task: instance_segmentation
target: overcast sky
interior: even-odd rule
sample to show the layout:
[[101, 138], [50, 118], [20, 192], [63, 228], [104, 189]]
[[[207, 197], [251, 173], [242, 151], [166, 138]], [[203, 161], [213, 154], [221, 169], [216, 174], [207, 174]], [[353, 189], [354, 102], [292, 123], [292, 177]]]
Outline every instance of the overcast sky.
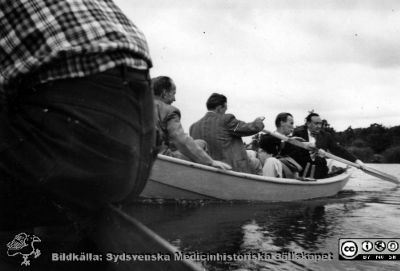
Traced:
[[245, 121], [251, 121], [260, 116], [265, 116], [266, 129], [273, 130], [275, 116], [280, 112], [291, 112], [294, 116], [296, 125], [302, 125], [309, 110], [314, 109], [338, 131], [348, 128], [367, 127], [372, 123], [380, 123], [386, 126], [400, 125], [400, 1], [371, 0], [343, 1], [235, 0], [115, 0], [128, 16], [146, 35], [154, 65], [151, 71], [152, 76], [166, 75], [172, 77], [177, 86], [177, 101], [173, 104], [181, 110], [184, 129], [188, 132], [189, 126], [203, 116], [206, 111], [205, 102], [212, 92], [222, 93], [228, 97], [228, 112]]

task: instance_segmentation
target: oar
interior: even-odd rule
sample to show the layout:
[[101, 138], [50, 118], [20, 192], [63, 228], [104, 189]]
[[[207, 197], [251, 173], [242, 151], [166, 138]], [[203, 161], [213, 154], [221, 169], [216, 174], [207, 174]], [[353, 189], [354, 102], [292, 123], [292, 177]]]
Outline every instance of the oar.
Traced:
[[366, 166], [362, 166], [356, 163], [347, 160], [340, 157], [336, 156], [321, 149], [314, 148], [303, 142], [294, 139], [290, 139], [290, 138], [277, 132], [272, 132], [265, 130], [262, 131], [284, 141], [307, 150], [314, 151], [318, 152], [320, 155], [343, 163], [359, 169], [366, 173], [379, 178], [396, 184], [400, 184], [400, 182], [398, 178], [394, 176], [380, 171]]
[[[155, 271], [175, 270], [180, 271], [205, 271], [206, 269], [199, 263], [192, 261], [191, 254], [184, 253], [144, 225], [132, 214], [127, 213], [122, 209], [111, 204], [99, 211], [76, 213], [68, 212], [68, 217], [72, 223], [64, 225], [65, 219], [60, 220], [58, 224], [40, 227], [36, 227], [35, 233], [44, 243], [46, 247], [40, 248], [43, 254], [37, 260], [32, 257], [34, 270], [72, 270], [76, 271], [91, 270], [124, 271], [144, 270]], [[14, 262], [7, 261], [5, 251], [0, 254], [0, 270], [21, 270], [21, 261]], [[7, 232], [3, 230], [0, 234], [0, 242], [11, 241], [16, 230]], [[72, 260], [67, 260], [73, 253], [80, 259], [76, 261], [74, 255]], [[66, 260], [58, 259], [67, 256]]]
[[136, 270], [166, 270], [189, 271], [203, 271], [205, 270], [201, 265], [186, 258], [185, 255], [167, 241], [158, 235], [132, 216], [113, 205], [109, 205], [99, 217], [95, 223], [95, 228], [91, 236], [92, 238], [99, 247], [100, 251], [104, 253], [112, 253], [113, 257], [124, 254], [154, 257], [151, 261], [145, 260], [145, 261], [130, 259], [125, 259], [120, 256], [118, 261], [109, 261], [109, 270], [115, 271]]
[[393, 183], [398, 184], [400, 183], [398, 178], [394, 176], [366, 166], [362, 166], [358, 164], [339, 157], [320, 149], [321, 150], [318, 150], [319, 154], [326, 157], [343, 163], [352, 166], [361, 170], [368, 174], [372, 175], [373, 176]]

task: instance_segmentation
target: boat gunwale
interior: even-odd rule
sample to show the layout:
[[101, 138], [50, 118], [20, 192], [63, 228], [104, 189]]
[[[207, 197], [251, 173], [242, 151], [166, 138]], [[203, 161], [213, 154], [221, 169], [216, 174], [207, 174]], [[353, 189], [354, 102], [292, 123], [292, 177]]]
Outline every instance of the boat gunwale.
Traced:
[[218, 174], [229, 175], [236, 177], [248, 179], [255, 181], [281, 184], [290, 185], [324, 185], [328, 184], [342, 181], [349, 178], [350, 174], [347, 170], [343, 173], [335, 176], [323, 179], [318, 179], [314, 181], [305, 181], [293, 179], [262, 176], [258, 175], [240, 172], [229, 170], [224, 170], [209, 166], [168, 156], [160, 154], [158, 154], [158, 159], [173, 163], [182, 165], [188, 167], [196, 168], [201, 170], [210, 171]]

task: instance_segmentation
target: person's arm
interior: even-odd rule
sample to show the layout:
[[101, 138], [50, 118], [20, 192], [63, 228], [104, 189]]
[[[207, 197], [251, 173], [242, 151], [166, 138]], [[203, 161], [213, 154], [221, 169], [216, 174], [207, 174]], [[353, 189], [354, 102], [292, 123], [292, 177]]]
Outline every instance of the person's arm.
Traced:
[[307, 144], [308, 143], [306, 140], [302, 131], [298, 129], [295, 129], [292, 136], [288, 138], [290, 139], [285, 144], [282, 153], [289, 156], [298, 158], [300, 156], [309, 156], [309, 151], [306, 150], [298, 146], [295, 145], [297, 144], [292, 144], [291, 141], [299, 141], [303, 143], [303, 144]]
[[173, 118], [168, 121], [168, 134], [169, 132], [171, 142], [177, 147], [180, 152], [191, 160], [198, 163], [215, 167], [227, 170], [232, 169], [229, 165], [220, 161], [213, 160], [209, 155], [194, 142], [193, 138], [186, 134], [183, 129], [181, 124], [179, 118]]
[[254, 120], [253, 122], [247, 123], [244, 122], [236, 119], [234, 115], [230, 114], [227, 114], [223, 117], [225, 118], [224, 122], [225, 126], [229, 131], [233, 135], [241, 137], [246, 136], [250, 136], [255, 134], [261, 131], [264, 127], [263, 121], [264, 119], [263, 117], [259, 117]]
[[[331, 134], [327, 133], [325, 135], [327, 138], [327, 150], [333, 154], [340, 157], [350, 161], [353, 162], [355, 162], [363, 166], [365, 165], [355, 156], [349, 152], [336, 141]], [[317, 146], [318, 148], [318, 143]]]

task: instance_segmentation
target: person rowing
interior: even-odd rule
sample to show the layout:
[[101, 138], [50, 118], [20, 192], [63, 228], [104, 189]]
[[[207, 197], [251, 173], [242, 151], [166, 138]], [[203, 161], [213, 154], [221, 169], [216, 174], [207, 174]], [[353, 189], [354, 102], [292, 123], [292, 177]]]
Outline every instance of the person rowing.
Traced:
[[[259, 142], [260, 148], [259, 153], [259, 157], [263, 165], [263, 175], [265, 176], [289, 178], [293, 178], [295, 179], [299, 178], [299, 173], [303, 168], [292, 158], [289, 155], [294, 146], [276, 138], [268, 133], [265, 134], [261, 134]], [[294, 129], [294, 119], [291, 113], [283, 112], [278, 114], [275, 120], [276, 132], [286, 136], [290, 136]]]
[[291, 148], [288, 155], [297, 161], [304, 169], [299, 173], [306, 177], [312, 173], [310, 172], [303, 172], [308, 168], [307, 164], [315, 166], [315, 176], [309, 176], [318, 179], [327, 177], [329, 169], [328, 170], [327, 162], [322, 152], [318, 153], [318, 149], [322, 149], [340, 157], [350, 161], [358, 165], [362, 168], [366, 165], [359, 159], [339, 144], [330, 133], [322, 129], [322, 120], [318, 113], [311, 112], [305, 119], [305, 124], [295, 129], [294, 128], [293, 137], [297, 139], [303, 139], [306, 144], [312, 149], [316, 151], [310, 151], [299, 148]]

